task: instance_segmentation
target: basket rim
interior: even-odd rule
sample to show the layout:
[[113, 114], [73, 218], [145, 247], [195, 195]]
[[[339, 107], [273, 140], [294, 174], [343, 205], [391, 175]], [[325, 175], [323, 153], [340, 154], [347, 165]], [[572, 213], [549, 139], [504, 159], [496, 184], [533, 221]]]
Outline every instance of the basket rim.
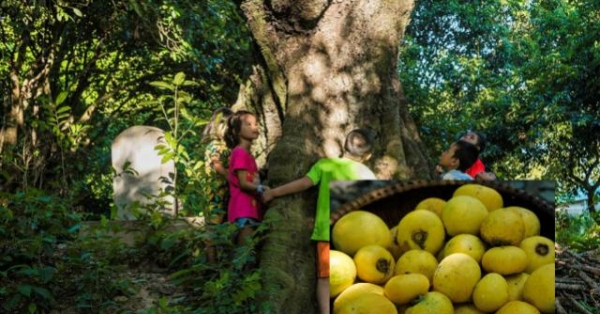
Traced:
[[395, 183], [371, 190], [353, 200], [340, 205], [335, 211], [330, 211], [330, 226], [334, 225], [341, 217], [350, 212], [361, 209], [364, 206], [399, 193], [426, 187], [459, 186], [470, 184], [477, 184], [489, 187], [498, 190], [502, 193], [509, 193], [523, 198], [539, 206], [542, 211], [547, 212], [554, 212], [554, 206], [547, 201], [535, 195], [533, 195], [521, 189], [516, 188], [509, 184], [501, 181], [478, 181], [456, 180], [416, 180], [412, 181], [390, 181]]

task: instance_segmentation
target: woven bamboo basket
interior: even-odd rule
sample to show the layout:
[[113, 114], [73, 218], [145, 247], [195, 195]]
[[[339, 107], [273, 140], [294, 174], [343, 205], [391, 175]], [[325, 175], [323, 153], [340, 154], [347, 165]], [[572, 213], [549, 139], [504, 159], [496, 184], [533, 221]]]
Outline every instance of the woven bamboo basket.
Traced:
[[[448, 201], [456, 189], [465, 184], [474, 183], [470, 181], [436, 180], [422, 180], [393, 183], [389, 185], [369, 191], [353, 200], [343, 204], [335, 210], [331, 210], [330, 223], [331, 228], [343, 216], [351, 211], [362, 210], [373, 212], [384, 220], [390, 228], [397, 225], [403, 216], [413, 210], [419, 202], [429, 197], [437, 197]], [[490, 187], [498, 191], [503, 198], [504, 207], [513, 206], [520, 206], [531, 210], [538, 216], [541, 226], [540, 234], [554, 241], [555, 235], [554, 205], [537, 196], [515, 188], [508, 184], [500, 181], [489, 181], [483, 182], [477, 181], [476, 183]]]

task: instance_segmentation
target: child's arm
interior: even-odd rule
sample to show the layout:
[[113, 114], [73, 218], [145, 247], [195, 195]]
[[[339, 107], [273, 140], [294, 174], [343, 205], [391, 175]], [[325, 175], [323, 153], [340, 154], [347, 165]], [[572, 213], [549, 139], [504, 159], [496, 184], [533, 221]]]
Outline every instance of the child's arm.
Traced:
[[263, 193], [263, 200], [265, 203], [268, 202], [274, 198], [296, 193], [306, 190], [314, 185], [308, 177], [305, 176], [301, 178], [278, 187], [273, 189], [267, 190]]
[[479, 172], [474, 179], [486, 181], [496, 180], [497, 178], [494, 173], [488, 172]]
[[243, 170], [239, 169], [241, 170], [236, 170], [236, 176], [237, 176], [240, 187], [242, 190], [250, 193], [253, 192], [258, 192], [257, 190], [259, 185], [258, 181], [253, 182], [247, 181], [248, 176], [248, 172], [247, 170]]
[[218, 157], [211, 159], [211, 165], [214, 170], [220, 175], [224, 178], [227, 179], [228, 175], [228, 169], [224, 167], [223, 163], [220, 161]]

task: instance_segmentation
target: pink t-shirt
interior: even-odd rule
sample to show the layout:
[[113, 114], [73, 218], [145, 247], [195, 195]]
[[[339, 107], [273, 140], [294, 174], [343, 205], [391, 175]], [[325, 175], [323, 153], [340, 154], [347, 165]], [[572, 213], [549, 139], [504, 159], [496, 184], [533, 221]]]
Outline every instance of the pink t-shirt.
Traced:
[[253, 182], [255, 177], [258, 176], [258, 168], [254, 157], [247, 151], [243, 148], [238, 146], [232, 150], [229, 163], [229, 178], [230, 198], [228, 208], [228, 221], [233, 222], [239, 218], [252, 218], [258, 220], [262, 220], [261, 203], [256, 194], [254, 193], [249, 194], [241, 189], [236, 172], [238, 170], [243, 170], [247, 171], [247, 181]]

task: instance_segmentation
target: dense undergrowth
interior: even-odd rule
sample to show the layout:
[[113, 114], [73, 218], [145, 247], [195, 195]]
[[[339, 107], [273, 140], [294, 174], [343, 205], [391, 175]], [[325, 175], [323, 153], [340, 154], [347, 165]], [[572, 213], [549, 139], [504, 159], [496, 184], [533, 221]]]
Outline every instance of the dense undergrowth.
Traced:
[[[69, 204], [63, 199], [45, 194], [40, 191], [30, 190], [26, 193], [0, 194], [0, 313], [49, 313], [68, 304], [81, 313], [121, 313], [120, 304], [114, 300], [119, 296], [133, 296], [139, 288], [138, 284], [121, 276], [124, 271], [149, 262], [167, 270], [172, 283], [186, 293], [175, 300], [161, 299], [141, 313], [266, 313], [269, 309], [259, 308], [260, 293], [263, 289], [259, 269], [247, 270], [247, 264], [255, 261], [254, 250], [261, 239], [258, 235], [248, 247], [236, 247], [233, 243], [234, 227], [227, 224], [220, 225], [210, 234], [201, 229], [185, 228], [178, 230], [169, 229], [168, 220], [160, 215], [151, 214], [141, 218], [139, 223], [146, 226], [151, 232], [136, 240], [136, 244], [132, 246], [109, 234], [119, 227], [103, 217], [96, 228], [82, 232], [85, 225], [81, 215], [72, 211]], [[209, 236], [219, 246], [219, 260], [213, 264], [207, 264], [203, 245]]]
[[593, 213], [585, 212], [578, 215], [572, 216], [563, 211], [556, 212], [555, 226], [556, 242], [560, 245], [576, 252], [581, 252], [596, 249], [600, 246], [600, 226], [598, 223], [600, 216], [598, 213]]

